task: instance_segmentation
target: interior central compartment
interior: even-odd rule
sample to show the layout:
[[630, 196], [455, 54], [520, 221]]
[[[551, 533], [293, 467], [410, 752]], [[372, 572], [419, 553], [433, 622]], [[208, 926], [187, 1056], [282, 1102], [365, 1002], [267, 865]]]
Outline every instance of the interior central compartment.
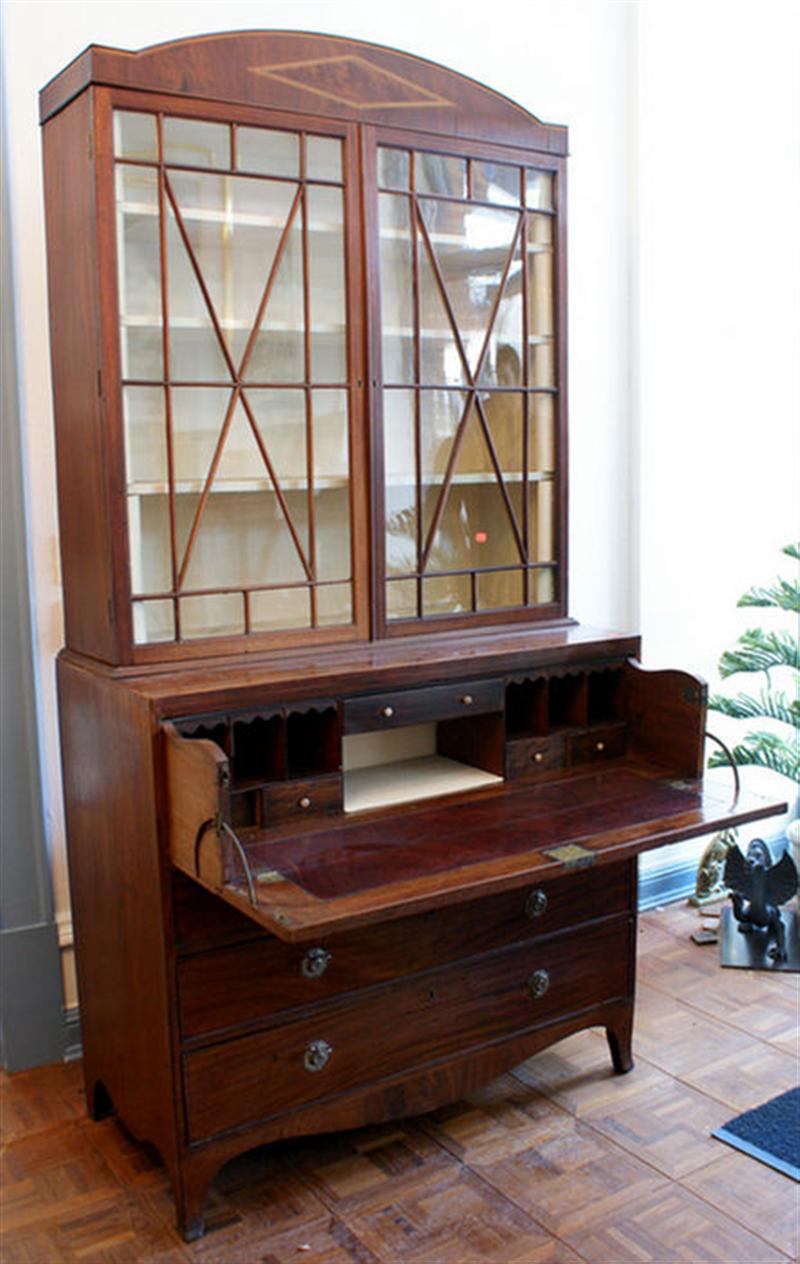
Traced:
[[468, 718], [403, 726], [392, 730], [357, 733], [342, 738], [343, 805], [345, 813], [356, 813], [453, 794], [458, 794], [502, 782], [503, 721], [501, 714], [486, 714]]

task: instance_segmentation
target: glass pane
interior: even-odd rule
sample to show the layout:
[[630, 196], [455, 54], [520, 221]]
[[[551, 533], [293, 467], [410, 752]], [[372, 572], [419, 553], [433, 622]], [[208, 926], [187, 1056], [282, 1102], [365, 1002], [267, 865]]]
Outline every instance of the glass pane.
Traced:
[[386, 583], [387, 616], [388, 620], [412, 618], [417, 618], [417, 580], [404, 580]]
[[131, 589], [133, 593], [142, 594], [170, 591], [172, 587], [171, 558], [171, 538], [168, 496], [163, 494], [133, 495], [128, 497], [128, 532], [131, 575]]
[[[385, 476], [386, 556], [387, 574], [407, 574], [417, 570], [417, 527], [414, 420], [414, 391], [393, 390], [384, 392], [384, 452]], [[389, 585], [390, 590], [397, 585]]]
[[531, 560], [537, 562], [555, 561], [555, 493], [552, 479], [532, 481], [529, 488], [529, 526], [530, 538], [529, 551]]
[[349, 511], [349, 492], [345, 487], [323, 489], [314, 494], [316, 554], [316, 573], [319, 580], [342, 579], [349, 578], [352, 572]]
[[[492, 469], [488, 449], [476, 408], [471, 404], [452, 480], [430, 551], [427, 570], [434, 571], [478, 568], [519, 563], [521, 559], [511, 518], [494, 473], [484, 472]], [[426, 540], [436, 515], [442, 483], [438, 480], [426, 487], [423, 510], [424, 533]], [[519, 531], [521, 522], [521, 483], [508, 481], [506, 489]], [[424, 411], [426, 434], [429, 420]], [[429, 448], [426, 440], [424, 450]]]
[[309, 313], [311, 333], [311, 372], [313, 380], [319, 382], [347, 382], [346, 342], [343, 191], [337, 189], [308, 187], [307, 192], [309, 291]]
[[389, 189], [408, 190], [410, 177], [410, 160], [408, 151], [378, 147], [378, 185]]
[[349, 469], [348, 396], [345, 390], [317, 390], [312, 392], [314, 464], [314, 486], [320, 488], [328, 485], [339, 486], [349, 480]]
[[[509, 256], [519, 219], [517, 212], [491, 208], [430, 201], [422, 199], [420, 206], [449, 301], [472, 372], [476, 371], [481, 353], [490, 325], [498, 291]], [[492, 328], [494, 339], [519, 343], [521, 292], [521, 261], [517, 251], [512, 261], [504, 293], [505, 309], [499, 312]], [[426, 281], [421, 277], [424, 304], [426, 295]], [[426, 311], [425, 330], [429, 326]]]
[[462, 613], [471, 609], [471, 581], [468, 575], [427, 578], [423, 580], [422, 589], [423, 616], [442, 614]]
[[[184, 582], [184, 588], [191, 590], [250, 587], [262, 584], [303, 581], [306, 575], [277, 497], [272, 491], [230, 492], [220, 491], [208, 497], [198, 528]], [[176, 532], [179, 542], [179, 556], [182, 560], [199, 499], [195, 496], [176, 497]], [[286, 495], [287, 507], [303, 546], [307, 549], [307, 498], [305, 494], [290, 490]]]
[[293, 589], [282, 589], [263, 592], [254, 592], [250, 594], [250, 624], [252, 632], [306, 628], [311, 626], [309, 590], [304, 587]]
[[540, 387], [555, 386], [556, 382], [555, 355], [555, 346], [552, 338], [547, 337], [543, 338], [531, 337], [529, 341], [529, 377], [530, 385]]
[[[520, 394], [508, 392], [493, 392], [482, 400], [484, 413], [497, 458], [507, 482], [521, 482], [524, 466], [524, 397]], [[486, 446], [485, 441], [482, 450], [475, 454], [476, 462], [483, 457]], [[490, 462], [488, 470], [495, 469]]]
[[235, 364], [241, 360], [258, 312], [295, 193], [294, 185], [266, 180], [176, 172], [169, 179], [189, 245], [187, 249], [175, 223], [171, 241], [170, 261], [176, 276], [170, 288], [170, 320], [179, 324], [197, 321], [207, 330], [213, 324], [195, 272], [200, 272], [226, 344]]
[[324, 626], [348, 624], [352, 622], [352, 608], [351, 585], [347, 583], [319, 587], [316, 591], [317, 626]]
[[164, 162], [206, 168], [230, 168], [230, 130], [228, 125], [174, 117], [166, 117], [163, 122]]
[[526, 170], [526, 205], [532, 209], [551, 209], [553, 205], [553, 177], [552, 173], [534, 170]]
[[382, 193], [379, 198], [382, 351], [384, 381], [388, 383], [411, 383], [415, 380], [414, 357], [413, 255], [410, 227], [410, 204], [408, 198]]
[[308, 484], [307, 435], [305, 395], [301, 389], [266, 390], [250, 388], [246, 396], [279, 482], [284, 491], [306, 491]]
[[158, 162], [158, 146], [155, 115], [120, 111], [114, 111], [113, 119], [114, 143], [114, 153], [117, 158], [126, 158], [144, 161]]
[[[468, 381], [462, 352], [455, 336], [443, 292], [430, 259], [426, 245], [420, 239], [419, 248], [420, 329], [420, 359], [421, 381], [427, 384], [454, 385], [464, 385]], [[468, 343], [462, 338], [464, 353], [468, 355]]]
[[122, 377], [144, 380], [161, 380], [163, 376], [160, 237], [159, 232], [158, 176], [156, 172], [145, 168], [118, 166], [116, 172], [118, 271], [119, 305], [121, 332]]
[[415, 187], [418, 192], [437, 194], [461, 198], [466, 197], [466, 159], [438, 154], [416, 152], [415, 157]]
[[[173, 442], [173, 465], [177, 492], [200, 491], [206, 479], [232, 396], [230, 388], [207, 387], [209, 388], [172, 387], [171, 400]], [[236, 434], [230, 440], [232, 447], [236, 448]]]
[[133, 617], [134, 639], [136, 644], [171, 641], [175, 640], [174, 610], [172, 601], [162, 600], [161, 601], [133, 602]]
[[303, 284], [302, 218], [298, 212], [292, 222], [285, 247], [245, 373], [247, 380], [262, 382], [303, 382], [305, 378], [305, 328]]
[[299, 178], [299, 136], [295, 133], [266, 129], [237, 126], [235, 131], [236, 143], [236, 165], [239, 170], [270, 175]]
[[477, 609], [484, 610], [523, 606], [524, 602], [523, 570], [510, 570], [479, 574], [476, 579], [477, 595]]
[[519, 205], [521, 200], [521, 174], [519, 168], [503, 164], [473, 161], [472, 166], [472, 197], [477, 200], [509, 205]]
[[421, 466], [423, 482], [436, 481], [439, 485], [445, 473], [455, 435], [462, 417], [467, 400], [466, 392], [455, 390], [429, 390], [421, 393]]
[[[137, 485], [136, 491], [153, 490], [165, 491], [168, 478], [164, 390], [160, 387], [129, 387], [123, 387], [123, 415], [125, 435], [126, 467], [128, 486]], [[156, 485], [149, 488], [141, 485]]]
[[244, 603], [242, 595], [234, 593], [180, 598], [179, 606], [182, 639], [190, 639], [242, 634], [244, 630]]
[[342, 142], [337, 138], [328, 138], [313, 136], [306, 136], [306, 178], [342, 182]]
[[529, 604], [534, 605], [554, 602], [556, 598], [556, 574], [553, 568], [531, 572], [530, 579]]
[[555, 469], [556, 459], [556, 400], [552, 395], [536, 394], [530, 397], [529, 408], [530, 412], [529, 467], [531, 471], [551, 472]]
[[529, 248], [528, 261], [528, 324], [529, 332], [532, 337], [552, 336], [554, 332], [554, 301], [552, 255], [549, 249], [545, 251]]

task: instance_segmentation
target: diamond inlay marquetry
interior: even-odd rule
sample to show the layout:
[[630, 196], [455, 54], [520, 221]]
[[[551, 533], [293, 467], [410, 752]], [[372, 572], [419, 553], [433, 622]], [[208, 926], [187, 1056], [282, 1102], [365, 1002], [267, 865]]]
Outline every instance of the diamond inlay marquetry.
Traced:
[[344, 55], [266, 66], [251, 67], [253, 73], [309, 92], [355, 109], [392, 109], [451, 106], [452, 102], [399, 75], [374, 65], [360, 55]]

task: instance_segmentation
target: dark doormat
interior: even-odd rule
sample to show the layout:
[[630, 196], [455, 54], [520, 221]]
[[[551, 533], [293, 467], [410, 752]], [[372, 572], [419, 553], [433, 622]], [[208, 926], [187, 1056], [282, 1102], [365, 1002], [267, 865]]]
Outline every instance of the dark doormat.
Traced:
[[800, 1182], [800, 1088], [794, 1088], [731, 1120], [711, 1134], [717, 1138]]

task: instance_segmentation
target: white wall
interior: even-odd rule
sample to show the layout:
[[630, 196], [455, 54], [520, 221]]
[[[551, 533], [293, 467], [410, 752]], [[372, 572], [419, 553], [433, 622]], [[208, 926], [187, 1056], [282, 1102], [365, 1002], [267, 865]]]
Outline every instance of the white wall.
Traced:
[[[741, 593], [793, 569], [779, 549], [800, 535], [800, 80], [800, 6], [783, 3], [721, 5], [660, 0], [641, 5], [638, 120], [640, 210], [638, 347], [641, 528], [641, 628], [650, 666], [679, 665], [705, 676], [716, 689], [718, 656], [749, 626], [791, 626], [791, 616], [735, 608]], [[745, 785], [794, 797], [791, 786], [767, 771], [745, 770]], [[708, 726], [727, 741], [739, 740], [748, 726], [710, 713]], [[724, 687], [732, 692], [753, 687], [741, 676]], [[773, 835], [779, 823], [772, 820], [761, 827]]]

